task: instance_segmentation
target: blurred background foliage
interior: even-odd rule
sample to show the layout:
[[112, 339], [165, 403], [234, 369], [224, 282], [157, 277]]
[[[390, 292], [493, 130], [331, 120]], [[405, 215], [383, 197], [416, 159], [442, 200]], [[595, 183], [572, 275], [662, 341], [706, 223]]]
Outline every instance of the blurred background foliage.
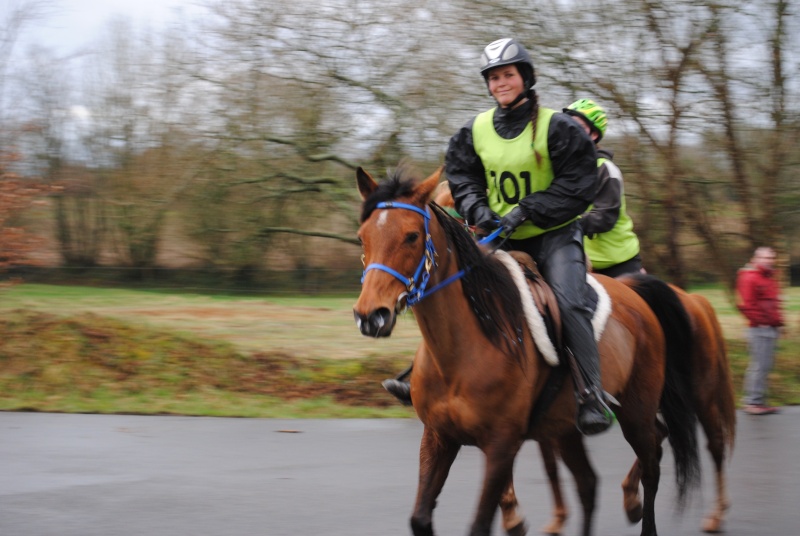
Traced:
[[[358, 165], [378, 176], [407, 158], [425, 175], [442, 163], [449, 136], [474, 114], [493, 105], [477, 69], [482, 46], [500, 37], [513, 36], [527, 46], [535, 61], [540, 104], [558, 109], [583, 96], [595, 99], [610, 112], [609, 132], [601, 145], [615, 151], [648, 271], [683, 286], [717, 281], [730, 290], [736, 272], [757, 245], [774, 245], [779, 251], [785, 280], [800, 257], [798, 198], [800, 63], [800, 14], [792, 1], [662, 0], [387, 0], [379, 3], [360, 0], [222, 0], [202, 2], [202, 14], [159, 28], [137, 28], [123, 19], [114, 21], [89, 52], [69, 56], [45, 47], [18, 47], [19, 37], [46, 18], [52, 3], [46, 0], [13, 0], [0, 19], [0, 183], [16, 184], [0, 191], [16, 202], [0, 202], [2, 268], [34, 278], [62, 276], [168, 280], [171, 274], [201, 273], [220, 282], [310, 291], [358, 284], [360, 251], [355, 240], [359, 201], [353, 178]], [[16, 230], [16, 247], [7, 242], [6, 229]]]

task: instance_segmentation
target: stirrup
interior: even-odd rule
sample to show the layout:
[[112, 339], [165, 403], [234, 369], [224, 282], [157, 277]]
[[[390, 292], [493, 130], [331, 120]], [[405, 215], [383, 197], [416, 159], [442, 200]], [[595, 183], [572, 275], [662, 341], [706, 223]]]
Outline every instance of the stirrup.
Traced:
[[578, 398], [578, 411], [576, 419], [576, 425], [579, 431], [585, 435], [592, 435], [600, 433], [611, 427], [615, 419], [614, 413], [605, 401], [605, 393], [595, 388], [591, 388], [580, 394]]

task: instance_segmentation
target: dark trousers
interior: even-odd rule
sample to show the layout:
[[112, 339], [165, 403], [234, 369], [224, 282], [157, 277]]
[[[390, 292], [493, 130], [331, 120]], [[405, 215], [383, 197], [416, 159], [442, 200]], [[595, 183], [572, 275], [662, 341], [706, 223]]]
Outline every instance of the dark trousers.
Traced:
[[536, 262], [543, 277], [553, 289], [560, 309], [565, 343], [573, 352], [589, 386], [600, 386], [599, 354], [591, 322], [593, 312], [590, 307], [589, 290], [586, 280], [586, 267], [581, 229], [576, 221], [566, 226], [529, 239], [507, 241], [504, 249], [522, 251], [531, 255]]

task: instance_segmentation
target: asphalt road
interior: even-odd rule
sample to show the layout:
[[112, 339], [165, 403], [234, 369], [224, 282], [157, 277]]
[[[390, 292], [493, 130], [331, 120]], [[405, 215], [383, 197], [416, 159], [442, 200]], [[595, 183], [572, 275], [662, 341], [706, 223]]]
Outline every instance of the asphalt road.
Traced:
[[[0, 413], [0, 536], [289, 536], [389, 536], [410, 534], [407, 521], [415, 498], [418, 445], [423, 426], [416, 420], [289, 420]], [[800, 532], [800, 407], [792, 407], [775, 416], [748, 416], [740, 412], [737, 446], [728, 469], [732, 505], [726, 526], [727, 536], [797, 536]], [[634, 459], [617, 426], [587, 442], [601, 482], [595, 536], [634, 536], [640, 533], [640, 525], [628, 525], [622, 510], [621, 480]], [[482, 456], [476, 448], [464, 447], [455, 462], [433, 518], [439, 536], [466, 534], [481, 484]], [[675, 510], [671, 452], [666, 447], [656, 511], [660, 535], [700, 535], [700, 523], [713, 498], [709, 456], [703, 452], [703, 485], [683, 511]], [[515, 473], [518, 496], [534, 535], [547, 519], [551, 504], [535, 443], [527, 443], [519, 455]], [[571, 480], [564, 482], [573, 513], [565, 534], [578, 534], [577, 500]]]

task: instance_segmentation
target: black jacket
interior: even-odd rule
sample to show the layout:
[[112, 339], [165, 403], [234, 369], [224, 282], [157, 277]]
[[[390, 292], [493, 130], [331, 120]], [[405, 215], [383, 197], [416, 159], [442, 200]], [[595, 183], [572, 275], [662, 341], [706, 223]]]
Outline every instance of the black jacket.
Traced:
[[[622, 183], [621, 178], [612, 178], [607, 167], [603, 164], [598, 170], [598, 190], [593, 201], [593, 208], [582, 216], [580, 222], [585, 235], [589, 236], [607, 232], [614, 228], [619, 218], [622, 202]], [[598, 158], [604, 158], [613, 161], [613, 154], [611, 150], [597, 148]]]
[[[556, 112], [551, 119], [548, 134], [548, 149], [555, 178], [547, 189], [529, 194], [518, 203], [525, 211], [529, 220], [534, 224], [545, 229], [561, 224], [583, 213], [592, 201], [598, 187], [597, 160], [594, 143], [580, 126], [566, 114]], [[488, 204], [484, 165], [474, 149], [472, 134], [473, 118], [456, 132], [450, 140], [445, 160], [445, 169], [458, 212], [473, 222], [475, 207]], [[530, 119], [532, 100], [513, 110], [497, 109], [494, 116], [494, 126], [498, 134], [504, 138], [511, 139], [521, 134]]]

